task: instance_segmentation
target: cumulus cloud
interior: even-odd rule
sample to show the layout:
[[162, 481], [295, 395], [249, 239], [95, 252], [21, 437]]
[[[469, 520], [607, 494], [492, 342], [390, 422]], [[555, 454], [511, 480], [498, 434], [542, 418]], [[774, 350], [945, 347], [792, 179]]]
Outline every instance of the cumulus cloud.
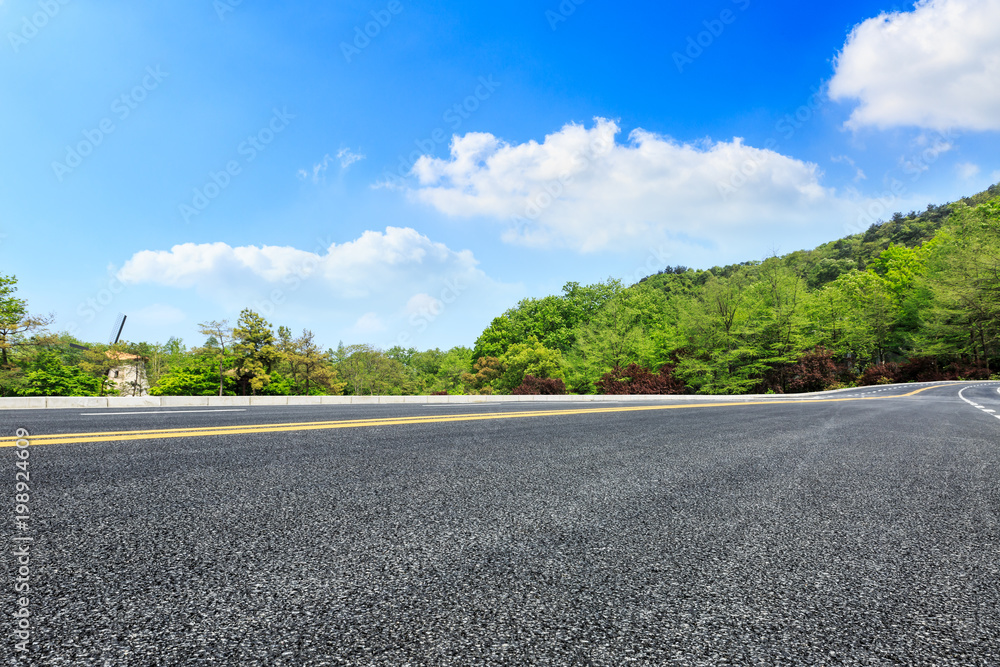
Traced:
[[144, 250], [133, 255], [116, 274], [126, 284], [148, 283], [179, 288], [195, 288], [211, 291], [223, 283], [235, 289], [240, 286], [295, 285], [308, 278], [314, 278], [330, 293], [341, 298], [364, 298], [395, 284], [419, 282], [423, 276], [453, 275], [468, 279], [484, 277], [470, 250], [454, 251], [443, 244], [434, 242], [410, 228], [387, 227], [385, 232], [366, 231], [358, 239], [340, 244], [332, 243], [324, 249], [307, 251], [285, 246], [247, 246], [233, 247], [221, 242], [206, 244], [180, 244], [168, 250]]
[[746, 144], [738, 137], [730, 141], [683, 143], [639, 129], [632, 131], [624, 144], [615, 139], [620, 130], [616, 122], [598, 117], [591, 129], [572, 123], [538, 141], [510, 145], [489, 133], [472, 133], [453, 138], [448, 159], [422, 156], [411, 170], [417, 181], [411, 195], [449, 216], [498, 219], [507, 223], [504, 240], [536, 247], [565, 246], [581, 251], [644, 247], [667, 240], [719, 251], [740, 249], [743, 254], [772, 246], [776, 239], [819, 238], [812, 233], [842, 222], [853, 206], [822, 185], [819, 166]]
[[857, 100], [858, 104], [847, 123], [850, 128], [912, 126], [934, 129], [1000, 130], [1000, 4], [994, 0], [920, 0], [912, 11], [884, 13], [855, 27], [835, 63], [835, 74], [829, 85], [830, 98], [836, 100]]

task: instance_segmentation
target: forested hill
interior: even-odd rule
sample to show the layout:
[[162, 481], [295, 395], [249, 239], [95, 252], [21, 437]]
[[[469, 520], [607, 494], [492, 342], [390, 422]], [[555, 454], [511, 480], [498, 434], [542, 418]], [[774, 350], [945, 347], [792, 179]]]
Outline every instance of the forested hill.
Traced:
[[[895, 213], [890, 220], [877, 222], [864, 232], [851, 235], [823, 244], [812, 250], [803, 250], [790, 253], [781, 257], [784, 262], [805, 277], [810, 288], [818, 288], [853, 269], [865, 269], [885, 250], [894, 245], [915, 248], [930, 240], [947, 220], [955, 206], [973, 207], [1000, 196], [1000, 184], [990, 186], [987, 190], [954, 203], [941, 206], [930, 204], [924, 212]], [[714, 276], [727, 277], [743, 267], [758, 264], [757, 260], [708, 269]], [[687, 267], [667, 267], [662, 271], [641, 281], [656, 280], [657, 276], [667, 273], [683, 273]]]
[[741, 393], [749, 391], [804, 391], [861, 383], [954, 377], [988, 377], [1000, 367], [1000, 189], [993, 185], [986, 191], [943, 206], [930, 206], [922, 213], [899, 214], [864, 231], [806, 251], [705, 270], [670, 267], [629, 287], [613, 280], [594, 285], [567, 284], [561, 295], [525, 300], [495, 319], [476, 341], [473, 357], [480, 390], [511, 391], [524, 376], [562, 379], [571, 391], [678, 391]]

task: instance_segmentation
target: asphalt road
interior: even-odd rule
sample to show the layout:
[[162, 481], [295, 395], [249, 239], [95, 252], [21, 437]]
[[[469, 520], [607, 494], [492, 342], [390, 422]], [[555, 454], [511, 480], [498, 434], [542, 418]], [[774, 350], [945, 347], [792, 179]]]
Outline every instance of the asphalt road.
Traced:
[[[707, 402], [694, 398], [627, 404], [551, 404], [305, 407], [115, 411], [51, 410], [0, 413], [7, 437], [20, 427], [30, 432], [30, 528], [15, 531], [11, 503], [0, 535], [4, 541], [3, 664], [18, 665], [1000, 665], [1000, 382], [966, 386], [873, 388], [805, 401]], [[15, 648], [15, 538], [30, 537], [29, 652]], [[14, 496], [17, 448], [0, 448], [6, 497]]]

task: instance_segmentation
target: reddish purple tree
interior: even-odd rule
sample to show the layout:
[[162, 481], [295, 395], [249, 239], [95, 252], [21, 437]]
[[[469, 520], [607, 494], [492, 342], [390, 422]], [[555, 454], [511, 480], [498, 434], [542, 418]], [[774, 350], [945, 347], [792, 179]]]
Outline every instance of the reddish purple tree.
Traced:
[[863, 386], [897, 383], [901, 381], [901, 377], [899, 365], [893, 362], [872, 365], [865, 369], [860, 378], [858, 385]]
[[633, 363], [623, 369], [618, 367], [605, 374], [595, 383], [600, 393], [612, 395], [641, 394], [681, 394], [686, 393], [687, 389], [683, 382], [673, 376], [674, 366], [667, 364], [661, 366], [659, 373], [653, 373], [649, 370]]
[[559, 395], [566, 394], [566, 388], [562, 379], [554, 378], [540, 378], [530, 375], [526, 375], [521, 385], [513, 390], [511, 394], [518, 395]]
[[828, 389], [836, 385], [841, 371], [833, 360], [831, 351], [818, 346], [815, 350], [800, 357], [798, 362], [787, 368], [788, 384], [789, 393], [817, 392]]

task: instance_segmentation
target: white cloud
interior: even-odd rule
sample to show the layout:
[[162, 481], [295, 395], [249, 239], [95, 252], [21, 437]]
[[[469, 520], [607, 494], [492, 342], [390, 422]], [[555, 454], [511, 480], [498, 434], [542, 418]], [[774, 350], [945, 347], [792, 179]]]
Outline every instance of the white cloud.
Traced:
[[898, 126], [915, 126], [934, 129], [1000, 130], [1000, 4], [994, 0], [920, 0], [910, 12], [884, 13], [855, 27], [835, 62], [835, 74], [829, 85], [830, 98], [836, 100], [856, 99], [860, 102], [846, 125], [852, 128], [873, 125], [881, 129]]
[[255, 276], [271, 283], [307, 264], [313, 259], [313, 254], [287, 247], [265, 246], [259, 248], [255, 246], [233, 247], [221, 242], [209, 244], [197, 244], [189, 243], [175, 246], [169, 251], [142, 251], [133, 255], [118, 272], [117, 277], [124, 283], [150, 283], [181, 288], [201, 286], [216, 277], [227, 275]]
[[[313, 166], [311, 172], [311, 180], [314, 184], [318, 184], [325, 178], [325, 174], [329, 166], [333, 159], [329, 154], [325, 154], [322, 160]], [[300, 180], [310, 180], [310, 172], [304, 169], [299, 169], [297, 173]]]
[[365, 155], [354, 153], [349, 148], [343, 148], [337, 153], [337, 157], [340, 161], [342, 169], [346, 169], [356, 162], [365, 159]]
[[493, 218], [509, 223], [503, 239], [535, 247], [562, 246], [582, 251], [647, 248], [663, 242], [710, 250], [714, 256], [754, 256], [781, 242], [806, 243], [834, 235], [857, 207], [821, 185], [819, 166], [748, 145], [738, 138], [728, 142], [681, 143], [643, 130], [634, 130], [625, 144], [615, 142], [620, 127], [613, 121], [598, 118], [590, 129], [572, 123], [538, 141], [512, 145], [483, 132], [453, 138], [450, 159], [421, 156], [412, 170], [418, 182], [411, 195], [449, 216]]
[[972, 163], [964, 162], [956, 165], [956, 169], [960, 177], [967, 180], [975, 177], [980, 173], [980, 169], [978, 165]]
[[410, 228], [387, 227], [386, 232], [366, 231], [358, 239], [311, 252], [285, 246], [250, 246], [232, 247], [224, 243], [176, 245], [168, 251], [141, 250], [128, 260], [118, 272], [117, 277], [126, 284], [148, 283], [181, 288], [194, 287], [205, 292], [222, 283], [234, 288], [241, 286], [292, 285], [313, 277], [331, 293], [341, 298], [365, 298], [401, 281], [413, 281], [427, 275], [455, 275], [467, 279], [484, 277], [470, 251], [452, 251], [443, 244], [434, 242]]
[[[325, 180], [326, 173], [330, 165], [335, 159], [328, 154], [325, 154], [322, 160], [313, 166], [311, 170], [300, 169], [296, 172], [299, 179], [305, 181], [310, 180], [315, 184], [319, 184]], [[364, 155], [352, 152], [349, 148], [342, 148], [337, 152], [336, 157], [340, 164], [342, 170], [346, 170], [353, 164], [361, 160], [366, 159]]]
[[900, 157], [899, 162], [904, 174], [911, 175], [917, 177], [921, 174], [928, 171], [933, 164], [944, 154], [953, 150], [956, 146], [941, 135], [930, 137], [921, 132], [915, 139], [913, 152]]

